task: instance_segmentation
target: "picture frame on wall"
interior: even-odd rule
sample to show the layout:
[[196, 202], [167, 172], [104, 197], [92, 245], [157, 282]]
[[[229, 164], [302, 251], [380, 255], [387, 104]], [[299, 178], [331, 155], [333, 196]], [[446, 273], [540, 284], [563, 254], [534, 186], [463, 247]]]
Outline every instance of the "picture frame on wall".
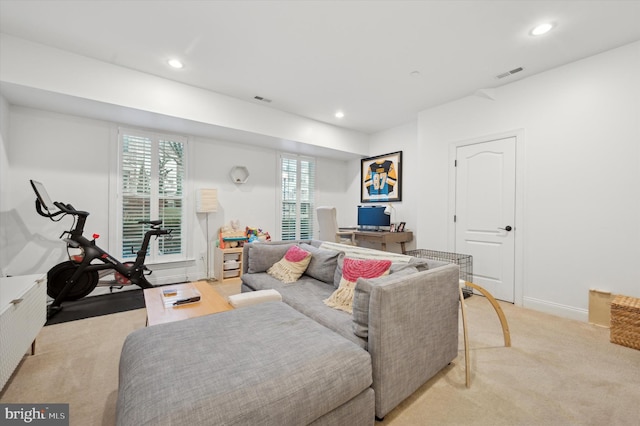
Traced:
[[388, 202], [402, 201], [402, 151], [397, 151], [392, 153], [371, 157], [361, 159], [361, 203]]

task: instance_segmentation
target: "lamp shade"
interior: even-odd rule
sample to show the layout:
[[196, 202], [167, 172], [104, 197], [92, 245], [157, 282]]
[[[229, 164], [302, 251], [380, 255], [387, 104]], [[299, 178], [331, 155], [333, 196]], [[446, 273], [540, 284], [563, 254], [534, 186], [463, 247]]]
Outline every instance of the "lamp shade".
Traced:
[[217, 212], [218, 206], [217, 189], [206, 188], [202, 188], [197, 191], [196, 198], [196, 213], [204, 213]]

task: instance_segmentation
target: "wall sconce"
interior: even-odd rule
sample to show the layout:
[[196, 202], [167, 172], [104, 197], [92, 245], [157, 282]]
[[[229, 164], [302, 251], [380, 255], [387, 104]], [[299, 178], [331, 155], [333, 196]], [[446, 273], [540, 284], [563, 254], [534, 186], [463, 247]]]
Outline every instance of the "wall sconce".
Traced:
[[234, 183], [241, 184], [246, 183], [250, 175], [248, 170], [247, 167], [243, 166], [235, 166], [231, 169], [230, 174], [231, 179]]

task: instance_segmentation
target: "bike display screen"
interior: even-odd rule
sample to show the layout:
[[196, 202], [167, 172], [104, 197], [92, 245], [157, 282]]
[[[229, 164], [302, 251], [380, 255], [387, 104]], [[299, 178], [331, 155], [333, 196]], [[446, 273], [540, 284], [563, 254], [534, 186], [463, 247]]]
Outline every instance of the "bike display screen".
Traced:
[[44, 186], [41, 182], [30, 180], [33, 189], [35, 193], [43, 208], [47, 210], [49, 213], [53, 213], [56, 210], [58, 210], [54, 205], [46, 190]]

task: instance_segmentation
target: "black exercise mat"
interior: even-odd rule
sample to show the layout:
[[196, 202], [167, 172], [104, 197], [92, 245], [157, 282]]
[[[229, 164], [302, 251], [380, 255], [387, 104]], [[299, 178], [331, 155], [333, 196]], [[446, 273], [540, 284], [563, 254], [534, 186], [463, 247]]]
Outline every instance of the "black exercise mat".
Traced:
[[47, 321], [45, 325], [50, 325], [99, 316], [143, 308], [145, 307], [144, 298], [142, 289], [131, 290], [108, 294], [87, 297], [74, 301], [62, 302], [63, 309]]

